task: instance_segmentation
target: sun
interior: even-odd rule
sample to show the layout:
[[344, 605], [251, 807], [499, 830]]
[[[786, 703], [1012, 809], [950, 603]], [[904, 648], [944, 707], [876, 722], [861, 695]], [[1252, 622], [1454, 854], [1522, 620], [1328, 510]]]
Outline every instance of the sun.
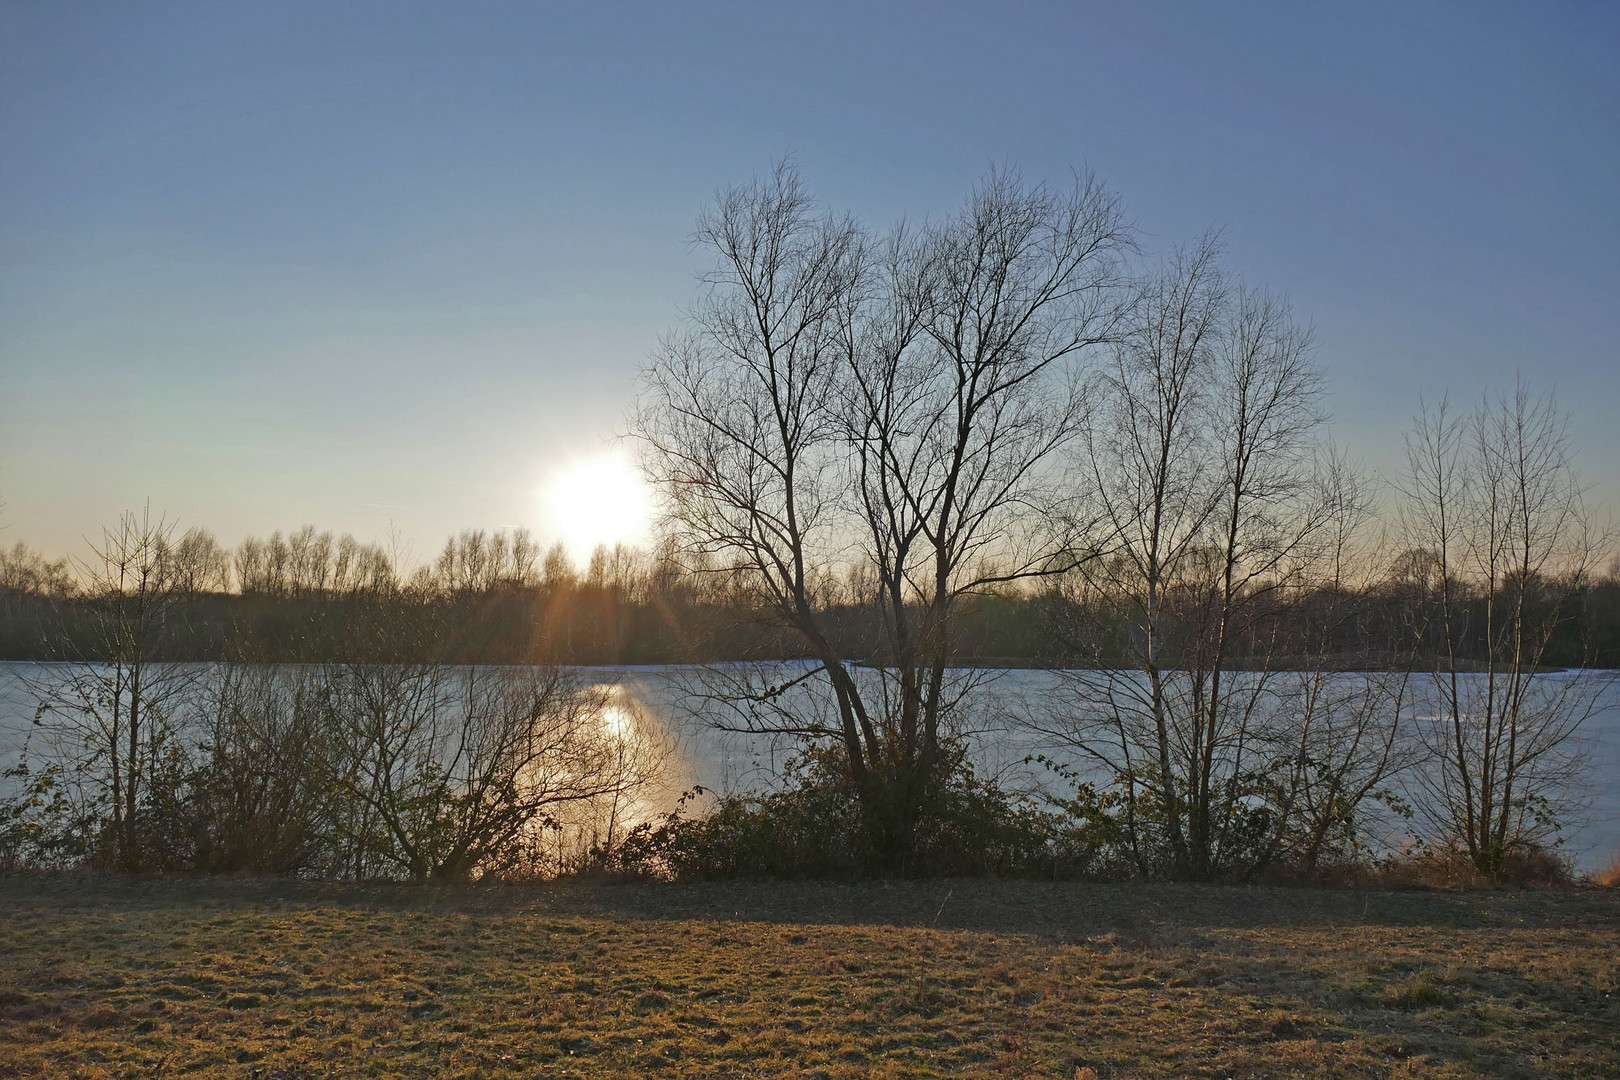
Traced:
[[598, 545], [639, 544], [646, 541], [652, 514], [651, 494], [636, 467], [623, 456], [613, 455], [573, 462], [558, 470], [544, 487], [542, 494], [548, 530], [562, 542], [574, 560], [584, 562]]

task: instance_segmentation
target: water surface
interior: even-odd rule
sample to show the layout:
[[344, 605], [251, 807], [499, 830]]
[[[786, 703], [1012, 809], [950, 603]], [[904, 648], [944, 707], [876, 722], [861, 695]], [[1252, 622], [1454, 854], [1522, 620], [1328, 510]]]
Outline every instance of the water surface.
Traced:
[[[609, 728], [629, 722], [646, 723], [665, 747], [665, 776], [638, 806], [637, 813], [647, 817], [671, 809], [682, 793], [699, 786], [714, 792], [759, 791], [774, 783], [796, 747], [791, 739], [716, 731], [711, 724], [720, 714], [688, 696], [699, 669], [679, 667], [594, 667], [576, 669], [582, 683], [612, 688], [611, 707], [621, 713], [607, 718]], [[1027, 760], [1037, 753], [1054, 754], [1079, 764], [1078, 756], [1062, 754], [1020, 726], [1017, 717], [1049, 706], [1064, 677], [1049, 671], [1015, 669], [982, 674], [968, 697], [973, 718], [972, 758], [979, 772], [1020, 790], [1052, 791], [1060, 782], [1051, 771]], [[1620, 848], [1620, 682], [1611, 682], [1581, 730], [1580, 744], [1589, 759], [1584, 812], [1564, 833], [1565, 848], [1587, 869], [1605, 864]], [[27, 684], [49, 673], [50, 664], [0, 662], [0, 769], [12, 765], [31, 737], [35, 707]], [[778, 664], [785, 680], [805, 671], [802, 665]]]

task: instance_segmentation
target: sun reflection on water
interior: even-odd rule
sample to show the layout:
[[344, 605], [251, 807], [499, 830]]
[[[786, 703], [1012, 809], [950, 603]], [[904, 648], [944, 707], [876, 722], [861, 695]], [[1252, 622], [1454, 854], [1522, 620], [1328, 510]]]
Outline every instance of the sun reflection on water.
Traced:
[[598, 697], [601, 703], [596, 712], [596, 719], [605, 737], [617, 742], [627, 742], [643, 732], [637, 703], [617, 684], [604, 683], [590, 687], [590, 693]]
[[598, 716], [605, 734], [610, 738], [621, 741], [628, 738], [633, 734], [636, 719], [627, 708], [617, 704], [610, 703], [601, 709]]

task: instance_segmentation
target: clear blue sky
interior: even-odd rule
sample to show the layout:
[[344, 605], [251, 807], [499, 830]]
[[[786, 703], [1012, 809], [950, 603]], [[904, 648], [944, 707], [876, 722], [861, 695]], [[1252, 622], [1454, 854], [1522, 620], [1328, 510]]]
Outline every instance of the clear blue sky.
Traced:
[[376, 539], [394, 525], [423, 552], [454, 528], [541, 525], [534, 490], [558, 461], [600, 453], [623, 423], [638, 366], [693, 293], [692, 218], [717, 186], [747, 178], [788, 150], [824, 199], [877, 221], [949, 211], [988, 164], [1006, 162], [1056, 182], [1086, 164], [1120, 192], [1155, 248], [1224, 226], [1233, 262], [1253, 281], [1286, 292], [1318, 331], [1339, 442], [1386, 470], [1420, 395], [1472, 398], [1523, 373], [1573, 410], [1585, 476], [1613, 503], [1620, 464], [1620, 7], [1603, 3], [1313, 4], [885, 4], [73, 3], [0, 4], [0, 500], [0, 537], [65, 552], [124, 508], [144, 502], [226, 541], [308, 522]]

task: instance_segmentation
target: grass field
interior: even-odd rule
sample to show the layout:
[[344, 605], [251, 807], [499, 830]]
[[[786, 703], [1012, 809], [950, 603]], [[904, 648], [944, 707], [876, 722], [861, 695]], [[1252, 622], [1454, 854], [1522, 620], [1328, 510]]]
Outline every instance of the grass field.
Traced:
[[209, 880], [135, 881], [0, 878], [0, 1077], [562, 1077], [902, 1077], [1620, 1076], [1620, 890], [1443, 893], [941, 881], [876, 884], [571, 885], [448, 889]]

